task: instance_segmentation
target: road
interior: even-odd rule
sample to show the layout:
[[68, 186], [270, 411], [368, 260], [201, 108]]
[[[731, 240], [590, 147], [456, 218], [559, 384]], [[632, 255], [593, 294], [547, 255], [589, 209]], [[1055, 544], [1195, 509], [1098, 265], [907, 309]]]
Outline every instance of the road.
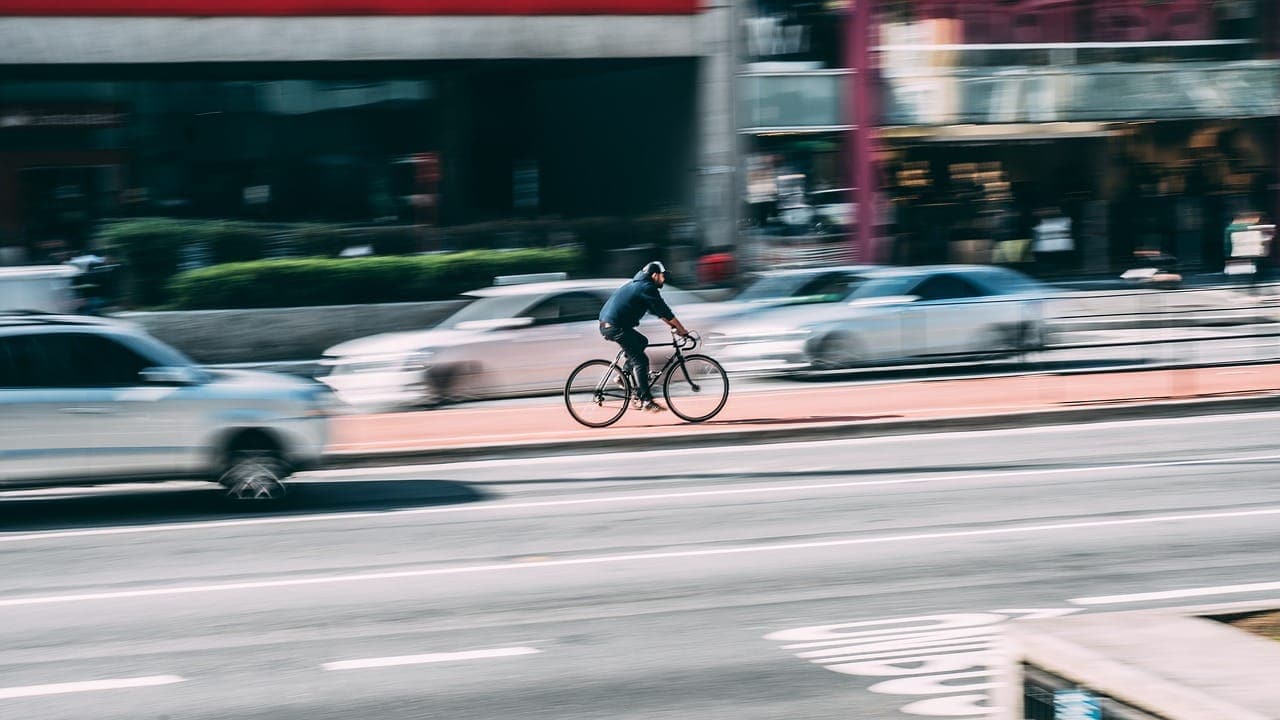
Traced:
[[[0, 574], [0, 717], [10, 719], [269, 718], [273, 720], [464, 718], [764, 719], [984, 717], [992, 637], [1010, 618], [1280, 597], [1280, 486], [1276, 482], [1280, 412], [989, 432], [316, 472], [301, 478], [289, 505], [270, 511], [229, 511], [200, 486], [26, 491], [0, 495]], [[1184, 597], [1142, 595], [1190, 589]]]

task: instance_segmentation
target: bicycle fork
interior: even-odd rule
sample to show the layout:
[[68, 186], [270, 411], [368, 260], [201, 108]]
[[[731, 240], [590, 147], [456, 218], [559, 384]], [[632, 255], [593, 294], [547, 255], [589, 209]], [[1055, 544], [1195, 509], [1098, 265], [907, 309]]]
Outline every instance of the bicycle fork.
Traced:
[[700, 392], [700, 387], [692, 378], [688, 372], [684, 356], [677, 347], [676, 356], [681, 373], [688, 384], [695, 393]]

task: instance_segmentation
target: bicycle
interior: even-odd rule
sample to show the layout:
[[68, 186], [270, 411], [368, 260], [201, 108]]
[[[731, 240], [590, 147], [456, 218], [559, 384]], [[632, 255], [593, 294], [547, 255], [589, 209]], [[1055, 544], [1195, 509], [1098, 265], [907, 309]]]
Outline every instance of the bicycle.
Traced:
[[[675, 415], [688, 422], [704, 422], [719, 413], [727, 402], [729, 387], [727, 374], [719, 363], [706, 355], [684, 353], [696, 348], [701, 341], [694, 332], [684, 338], [676, 338], [673, 330], [673, 342], [659, 344], [655, 347], [674, 347], [674, 352], [659, 371], [651, 372], [648, 381], [650, 390], [660, 379], [667, 406]], [[574, 419], [585, 426], [598, 428], [612, 425], [622, 417], [638, 394], [633, 392], [632, 373], [624, 371], [625, 351], [620, 350], [613, 361], [597, 359], [584, 362], [571, 372], [565, 384], [564, 395], [567, 409]]]

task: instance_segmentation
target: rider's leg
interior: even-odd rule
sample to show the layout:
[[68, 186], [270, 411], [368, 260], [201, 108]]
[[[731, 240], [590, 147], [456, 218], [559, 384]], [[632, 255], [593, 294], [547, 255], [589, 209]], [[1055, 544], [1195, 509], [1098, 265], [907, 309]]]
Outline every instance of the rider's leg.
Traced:
[[648, 383], [649, 362], [645, 349], [649, 343], [646, 337], [633, 329], [629, 329], [622, 332], [616, 340], [626, 353], [628, 360], [628, 364], [631, 368], [636, 385], [636, 397], [642, 401], [649, 401], [653, 399]]

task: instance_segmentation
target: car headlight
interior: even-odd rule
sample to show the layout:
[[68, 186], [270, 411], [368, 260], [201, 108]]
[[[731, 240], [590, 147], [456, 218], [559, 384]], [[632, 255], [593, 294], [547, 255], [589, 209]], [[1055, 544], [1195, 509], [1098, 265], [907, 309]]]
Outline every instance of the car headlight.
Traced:
[[396, 353], [354, 356], [338, 359], [333, 362], [332, 374], [362, 374], [367, 373], [412, 371], [426, 367], [433, 353], [426, 351], [417, 351], [410, 353]]

